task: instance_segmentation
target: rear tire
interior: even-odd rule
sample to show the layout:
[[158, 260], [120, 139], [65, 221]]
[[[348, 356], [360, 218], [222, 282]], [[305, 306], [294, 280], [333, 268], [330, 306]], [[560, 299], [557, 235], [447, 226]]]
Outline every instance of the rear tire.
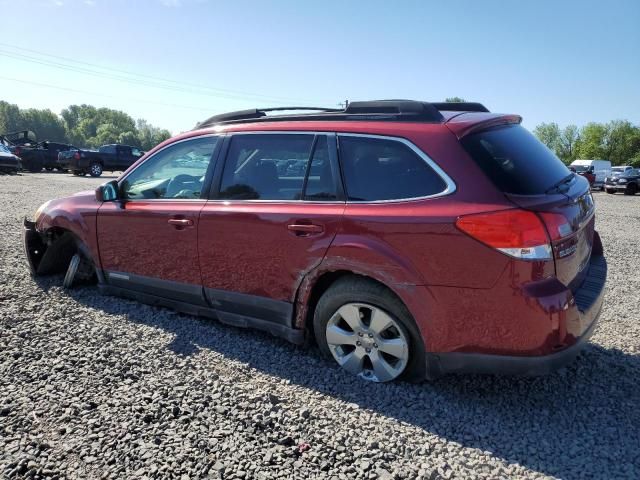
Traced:
[[89, 172], [92, 177], [99, 177], [102, 175], [103, 171], [102, 165], [98, 162], [93, 162], [90, 166]]
[[[384, 286], [366, 278], [350, 276], [339, 279], [329, 287], [319, 300], [314, 313], [313, 326], [316, 340], [323, 355], [332, 358], [348, 372], [368, 381], [385, 382], [401, 379], [419, 382], [425, 378], [426, 368], [424, 346], [421, 335], [411, 315], [400, 299]], [[350, 323], [346, 322], [345, 318], [350, 318]], [[327, 339], [328, 332], [331, 338]]]

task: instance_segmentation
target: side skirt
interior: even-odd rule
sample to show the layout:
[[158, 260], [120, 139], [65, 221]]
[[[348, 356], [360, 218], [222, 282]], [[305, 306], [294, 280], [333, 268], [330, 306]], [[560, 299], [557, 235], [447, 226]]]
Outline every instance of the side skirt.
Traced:
[[108, 295], [118, 296], [135, 300], [151, 305], [167, 307], [182, 313], [215, 319], [225, 324], [243, 328], [251, 328], [268, 332], [275, 336], [282, 338], [294, 344], [300, 345], [304, 343], [304, 334], [302, 330], [296, 329], [283, 325], [248, 316], [220, 311], [207, 307], [165, 298], [151, 294], [105, 284], [99, 284], [98, 287], [101, 293]]

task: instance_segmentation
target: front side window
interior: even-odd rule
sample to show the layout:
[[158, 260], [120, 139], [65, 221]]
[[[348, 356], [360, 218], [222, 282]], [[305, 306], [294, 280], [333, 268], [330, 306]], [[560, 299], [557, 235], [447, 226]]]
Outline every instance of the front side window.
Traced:
[[339, 136], [339, 149], [348, 199], [352, 201], [372, 201], [399, 200], [431, 196], [445, 191], [448, 185], [421, 157], [408, 146], [399, 141], [379, 138], [354, 136]]
[[146, 160], [123, 181], [121, 188], [125, 198], [133, 200], [138, 199], [196, 199], [200, 198], [206, 174], [216, 145], [219, 139], [216, 135], [179, 142], [162, 150]]
[[330, 166], [326, 136], [319, 135], [314, 149], [314, 134], [249, 134], [247, 135], [236, 135], [232, 138], [224, 168], [220, 190], [219, 198], [224, 199], [249, 200], [300, 200], [304, 198], [326, 200], [335, 199], [333, 176]]

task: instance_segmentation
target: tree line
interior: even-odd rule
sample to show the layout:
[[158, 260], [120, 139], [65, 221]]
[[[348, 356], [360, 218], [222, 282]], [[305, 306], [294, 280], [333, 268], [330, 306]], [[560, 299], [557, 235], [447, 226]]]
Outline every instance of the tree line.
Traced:
[[[135, 146], [143, 150], [148, 150], [170, 137], [171, 133], [167, 130], [158, 128], [141, 119], [135, 120], [124, 112], [107, 108], [99, 108], [89, 105], [72, 105], [65, 109], [58, 115], [48, 109], [21, 109], [16, 105], [0, 100], [0, 133], [27, 130], [34, 131], [39, 141], [47, 140], [94, 148], [104, 144], [119, 143]], [[577, 158], [610, 160], [613, 165], [621, 165], [630, 164], [640, 168], [640, 127], [625, 120], [615, 120], [607, 123], [591, 122], [580, 128], [575, 125], [569, 125], [561, 129], [557, 123], [543, 123], [535, 127], [533, 133], [567, 165]], [[445, 101], [458, 102], [465, 100], [459, 97], [450, 97]]]
[[632, 165], [640, 168], [640, 127], [625, 120], [615, 120], [607, 123], [601, 123], [591, 122], [580, 128], [575, 125], [569, 125], [561, 129], [557, 123], [543, 123], [535, 127], [533, 133], [564, 162], [568, 164], [577, 159], [602, 159], [611, 161], [612, 165]]
[[71, 105], [63, 110], [60, 116], [48, 109], [22, 109], [5, 101], [0, 101], [0, 134], [19, 131], [28, 130], [35, 133], [38, 141], [48, 140], [54, 142], [67, 143], [79, 147], [95, 148], [105, 144], [119, 143], [134, 146], [146, 151], [152, 148], [172, 136], [168, 130], [156, 127], [142, 119], [135, 120], [129, 115], [121, 111], [105, 108], [99, 108], [89, 105]]
[[[611, 161], [612, 165], [631, 165], [640, 168], [640, 127], [625, 120], [615, 120], [607, 123], [601, 123], [591, 122], [580, 128], [573, 124], [562, 128], [555, 122], [538, 124], [533, 131], [537, 138], [556, 154], [566, 165], [577, 159], [601, 159]], [[446, 102], [465, 102], [462, 97], [450, 97], [445, 99]]]

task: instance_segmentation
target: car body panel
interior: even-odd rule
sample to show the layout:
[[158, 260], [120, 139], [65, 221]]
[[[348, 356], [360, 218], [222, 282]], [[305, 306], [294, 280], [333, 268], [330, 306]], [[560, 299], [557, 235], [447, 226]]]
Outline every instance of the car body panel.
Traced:
[[[199, 285], [201, 281], [197, 247], [199, 215], [207, 200], [152, 200], [148, 201], [132, 200], [125, 202], [104, 202], [98, 212], [97, 232], [102, 268], [108, 272], [117, 272], [190, 285]], [[173, 225], [168, 222], [173, 218], [191, 221], [191, 225], [183, 227]], [[131, 277], [131, 287], [136, 282]]]
[[[214, 200], [206, 203], [200, 215], [198, 238], [200, 262], [202, 266], [202, 283], [213, 304], [224, 302], [222, 291], [233, 292], [244, 295], [271, 299], [292, 305], [298, 288], [305, 275], [319, 265], [340, 227], [345, 203], [333, 203], [225, 201]], [[322, 226], [322, 232], [301, 236], [289, 230], [287, 226], [301, 223]], [[251, 268], [238, 268], [241, 264]]]

